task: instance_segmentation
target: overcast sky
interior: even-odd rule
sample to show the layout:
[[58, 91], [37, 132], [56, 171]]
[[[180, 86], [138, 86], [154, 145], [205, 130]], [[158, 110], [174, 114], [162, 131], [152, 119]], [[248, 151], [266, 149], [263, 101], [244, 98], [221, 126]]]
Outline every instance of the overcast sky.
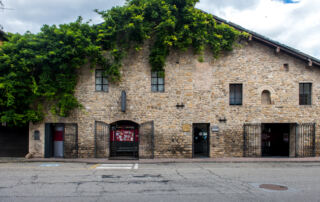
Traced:
[[[256, 32], [297, 49], [320, 59], [320, 0], [201, 0], [196, 6], [201, 9], [242, 26], [243, 27]], [[93, 12], [94, 9], [105, 10], [109, 9], [114, 6], [120, 6], [124, 4], [125, 0], [2, 0], [7, 9], [0, 9], [0, 24], [4, 27], [4, 31], [24, 33], [28, 30], [32, 32], [38, 32], [43, 24], [56, 24], [67, 23], [76, 20], [80, 15], [86, 20], [92, 19], [94, 24], [101, 22], [101, 18]]]

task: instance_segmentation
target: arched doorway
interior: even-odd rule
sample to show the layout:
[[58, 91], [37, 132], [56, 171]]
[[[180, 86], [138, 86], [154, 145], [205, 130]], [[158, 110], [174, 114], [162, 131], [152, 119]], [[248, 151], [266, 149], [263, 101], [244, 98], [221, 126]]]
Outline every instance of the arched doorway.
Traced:
[[125, 120], [121, 120], [123, 121], [118, 121], [111, 124], [110, 125], [110, 157], [113, 158], [138, 158], [139, 156], [139, 124], [136, 123], [131, 121]]
[[110, 124], [100, 121], [95, 121], [95, 146], [94, 150], [95, 158], [114, 158], [118, 159], [137, 158], [154, 158], [155, 145], [154, 142], [154, 121], [150, 121], [139, 124], [131, 121], [124, 120], [122, 121], [118, 121]]

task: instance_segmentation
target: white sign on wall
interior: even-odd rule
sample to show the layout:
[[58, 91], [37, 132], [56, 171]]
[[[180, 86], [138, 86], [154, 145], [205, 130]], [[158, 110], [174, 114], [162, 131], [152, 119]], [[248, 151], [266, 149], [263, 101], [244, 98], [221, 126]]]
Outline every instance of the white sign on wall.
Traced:
[[219, 132], [219, 126], [212, 126], [211, 130], [213, 131], [211, 132]]

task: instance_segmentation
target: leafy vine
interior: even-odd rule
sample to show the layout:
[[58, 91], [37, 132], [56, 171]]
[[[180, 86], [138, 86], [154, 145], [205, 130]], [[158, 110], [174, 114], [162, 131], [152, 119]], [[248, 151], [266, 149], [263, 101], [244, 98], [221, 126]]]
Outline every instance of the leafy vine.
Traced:
[[44, 25], [39, 33], [35, 34], [28, 32], [23, 35], [8, 33], [8, 41], [4, 42], [0, 49], [0, 122], [5, 122], [11, 125], [20, 125], [43, 120], [44, 115], [43, 103], [51, 103], [51, 112], [62, 117], [68, 116], [72, 110], [81, 106], [74, 94], [78, 79], [77, 70], [85, 64], [89, 63], [92, 68], [98, 66], [104, 69], [106, 74], [111, 82], [119, 82], [121, 77], [120, 71], [123, 58], [127, 56], [128, 50], [133, 48], [138, 51], [142, 49], [145, 41], [149, 40], [153, 43], [150, 47], [149, 63], [154, 71], [160, 71], [164, 69], [166, 59], [171, 50], [184, 51], [192, 47], [201, 61], [205, 47], [209, 47], [214, 57], [218, 57], [223, 51], [231, 51], [236, 40], [240, 37], [248, 36], [225, 24], [218, 24], [212, 16], [194, 7], [198, 0], [128, 0], [123, 7], [115, 7], [107, 11], [97, 11], [105, 21], [97, 26], [82, 22], [81, 16], [76, 22], [55, 26]]

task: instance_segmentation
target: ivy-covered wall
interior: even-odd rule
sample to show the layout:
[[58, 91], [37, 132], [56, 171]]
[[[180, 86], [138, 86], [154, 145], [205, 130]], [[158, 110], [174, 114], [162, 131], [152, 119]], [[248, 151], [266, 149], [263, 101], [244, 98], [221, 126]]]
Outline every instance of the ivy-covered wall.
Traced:
[[[45, 123], [78, 123], [78, 145], [80, 158], [94, 157], [95, 147], [95, 121], [101, 121], [109, 124], [122, 120], [129, 120], [141, 125], [154, 120], [154, 130], [155, 158], [176, 158], [181, 157], [192, 158], [192, 123], [209, 123], [210, 127], [219, 126], [219, 132], [210, 132], [210, 157], [243, 157], [243, 124], [248, 123], [317, 123], [316, 134], [317, 156], [320, 156], [320, 119], [318, 115], [320, 111], [320, 69], [316, 67], [306, 67], [304, 62], [287, 55], [282, 52], [275, 56], [274, 49], [254, 41], [248, 42], [242, 39], [242, 46], [216, 59], [212, 58], [211, 51], [204, 51], [204, 62], [199, 62], [197, 55], [194, 55], [191, 49], [183, 53], [172, 51], [168, 57], [165, 69], [165, 92], [151, 92], [151, 71], [149, 61], [150, 50], [146, 48], [138, 52], [131, 50], [123, 61], [123, 66], [121, 70], [122, 82], [109, 84], [109, 92], [95, 91], [95, 72], [85, 65], [79, 69], [79, 80], [74, 94], [84, 108], [80, 110], [73, 110], [69, 117], [65, 118], [46, 116], [42, 123], [30, 124], [29, 143], [29, 152], [38, 157], [43, 157], [45, 134]], [[299, 82], [311, 82], [313, 87], [312, 96], [312, 106], [299, 106]], [[229, 84], [243, 84], [243, 105], [229, 105]], [[126, 90], [127, 100], [127, 109], [125, 113], [122, 112], [120, 99], [122, 90]], [[261, 100], [263, 90], [270, 90], [272, 104], [264, 104]], [[40, 130], [40, 141], [33, 140], [34, 130]], [[109, 140], [107, 136], [100, 144], [106, 144], [106, 155], [109, 151]], [[282, 64], [289, 64], [289, 72], [284, 68]], [[183, 108], [176, 106], [183, 104]]]
[[8, 40], [0, 47], [0, 122], [5, 122], [9, 125], [23, 125], [29, 122], [40, 122], [44, 117], [43, 103], [50, 103], [51, 112], [58, 116], [67, 117], [72, 110], [81, 106], [74, 95], [74, 91], [78, 81], [77, 70], [86, 63], [90, 68], [96, 67], [103, 68], [110, 81], [116, 84], [121, 82], [121, 76], [122, 60], [126, 57], [129, 50], [141, 51], [145, 41], [149, 40], [153, 43], [150, 47], [149, 64], [153, 70], [163, 70], [167, 57], [172, 50], [179, 51], [185, 51], [190, 48], [198, 56], [198, 60], [203, 62], [203, 53], [206, 46], [210, 49], [213, 57], [217, 57], [225, 51], [230, 51], [239, 37], [246, 37], [247, 33], [242, 33], [224, 24], [217, 24], [213, 17], [195, 8], [196, 0], [128, 0], [124, 6], [113, 8], [107, 11], [96, 11], [105, 19], [102, 24], [92, 26], [87, 23], [83, 23], [81, 18], [74, 22], [57, 26], [44, 25], [39, 33], [35, 34], [28, 32], [24, 34], [16, 34], [8, 33]]

